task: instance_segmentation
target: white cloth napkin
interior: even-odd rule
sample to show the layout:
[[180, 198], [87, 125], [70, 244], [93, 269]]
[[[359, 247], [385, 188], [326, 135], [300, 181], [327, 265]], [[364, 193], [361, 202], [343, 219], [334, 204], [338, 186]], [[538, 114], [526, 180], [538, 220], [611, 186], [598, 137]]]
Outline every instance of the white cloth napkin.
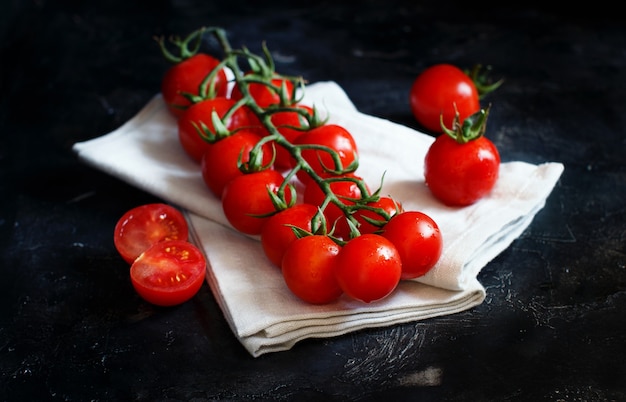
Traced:
[[367, 304], [341, 297], [336, 303], [320, 306], [306, 304], [293, 296], [284, 283], [280, 271], [266, 260], [258, 239], [240, 234], [231, 228], [224, 216], [220, 203], [204, 185], [198, 165], [184, 153], [178, 142], [175, 121], [168, 113], [160, 96], [155, 96], [135, 117], [118, 129], [99, 138], [75, 144], [73, 148], [82, 161], [159, 197], [186, 210], [194, 242], [204, 250], [208, 262], [207, 281], [233, 332], [252, 356], [289, 349], [300, 340], [312, 337], [331, 337], [369, 327], [379, 327], [456, 313], [479, 305], [485, 299], [485, 290], [477, 279], [478, 272], [522, 233], [545, 203], [564, 169], [561, 163], [530, 164], [522, 162], [502, 163], [498, 182], [490, 196], [469, 207], [453, 208], [443, 206], [431, 196], [423, 181], [423, 159], [433, 137], [395, 123], [358, 112], [343, 90], [335, 82], [321, 82], [307, 86], [304, 103], [329, 111], [331, 122], [344, 126], [354, 135], [359, 150], [360, 164], [357, 173], [367, 181], [371, 188], [377, 188], [384, 172], [385, 178], [382, 195], [390, 195], [402, 202], [405, 209], [424, 211], [440, 225], [445, 247], [440, 261], [428, 274], [413, 281], [403, 281], [391, 296], [380, 301]]

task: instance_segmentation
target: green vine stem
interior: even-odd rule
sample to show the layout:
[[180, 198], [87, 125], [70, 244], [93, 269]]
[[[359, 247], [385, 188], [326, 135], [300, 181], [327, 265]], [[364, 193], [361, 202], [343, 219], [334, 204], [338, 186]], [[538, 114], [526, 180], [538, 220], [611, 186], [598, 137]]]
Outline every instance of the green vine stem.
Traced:
[[[284, 182], [276, 194], [269, 192], [277, 211], [292, 205], [295, 200], [295, 189], [290, 181], [301, 169], [318, 185], [325, 195], [325, 199], [319, 208], [321, 213], [330, 203], [336, 205], [346, 217], [351, 230], [351, 238], [360, 235], [357, 221], [353, 215], [357, 210], [364, 209], [374, 212], [381, 217], [381, 221], [367, 220], [380, 227], [391, 218], [385, 210], [367, 205], [379, 200], [382, 183], [376, 191], [370, 194], [366, 184], [362, 179], [345, 175], [356, 171], [358, 167], [358, 157], [348, 166], [342, 166], [339, 155], [332, 148], [311, 144], [294, 145], [281, 134], [271, 120], [271, 116], [275, 113], [288, 111], [298, 113], [306, 119], [310, 128], [324, 124], [326, 120], [320, 119], [318, 112], [313, 106], [313, 113], [294, 106], [302, 99], [298, 97], [298, 88], [304, 94], [305, 82], [302, 77], [290, 77], [276, 74], [273, 60], [267, 47], [263, 44], [264, 57], [252, 53], [247, 49], [236, 50], [232, 48], [222, 28], [202, 28], [202, 34], [209, 33], [214, 35], [224, 53], [224, 57], [218, 68], [228, 67], [231, 71], [242, 98], [235, 107], [247, 106], [258, 118], [269, 133], [254, 147], [251, 153], [256, 161], [263, 160], [259, 155], [264, 144], [268, 143], [285, 148], [296, 161], [296, 165], [286, 175]], [[333, 176], [323, 177], [316, 173], [302, 155], [303, 149], [311, 149], [327, 153], [333, 160], [334, 167], [323, 167]], [[253, 83], [263, 85], [280, 96], [280, 104], [263, 108], [258, 105], [250, 93], [248, 86]], [[335, 194], [330, 185], [339, 181], [350, 181], [357, 185], [362, 195], [357, 199], [346, 199]], [[289, 79], [293, 84], [293, 91], [289, 91], [285, 85], [277, 86], [272, 83], [273, 78]], [[244, 58], [250, 68], [246, 74], [239, 66], [239, 58]], [[327, 231], [318, 216], [314, 232]], [[218, 117], [213, 116], [216, 130], [223, 134]], [[217, 139], [208, 134], [205, 129], [200, 128], [206, 140], [213, 141]], [[347, 241], [333, 237], [331, 229], [327, 234], [341, 245]], [[306, 235], [306, 231], [293, 229], [301, 236]], [[287, 202], [286, 192], [289, 192], [291, 202]], [[248, 164], [253, 165], [253, 157]], [[254, 165], [246, 169], [255, 169]]]

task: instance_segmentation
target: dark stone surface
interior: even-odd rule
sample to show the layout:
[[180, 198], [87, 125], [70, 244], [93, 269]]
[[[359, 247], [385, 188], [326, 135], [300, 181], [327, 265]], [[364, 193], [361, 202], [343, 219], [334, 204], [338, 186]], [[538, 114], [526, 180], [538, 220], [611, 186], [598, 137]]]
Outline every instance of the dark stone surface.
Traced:
[[[582, 9], [544, 9], [528, 4], [491, 7], [440, 2], [364, 1], [350, 5], [339, 2], [270, 2], [261, 9], [258, 2], [128, 1], [41, 1], [10, 1], [0, 4], [0, 264], [2, 283], [0, 302], [0, 400], [139, 400], [288, 400], [611, 401], [626, 400], [626, 246], [626, 112], [626, 32], [622, 14], [596, 2]], [[303, 75], [310, 81], [333, 80], [341, 84], [360, 110], [417, 128], [408, 108], [408, 91], [415, 76], [430, 63], [450, 62], [466, 68], [478, 62], [492, 65], [507, 81], [491, 98], [490, 134], [505, 161], [561, 161], [567, 168], [547, 203], [526, 232], [481, 272], [479, 278], [488, 291], [486, 302], [472, 310], [450, 316], [297, 344], [291, 351], [251, 358], [235, 338], [206, 284], [192, 301], [171, 309], [155, 308], [139, 300], [128, 281], [127, 265], [117, 255], [112, 242], [113, 225], [127, 209], [157, 199], [78, 162], [70, 150], [73, 143], [103, 135], [130, 119], [157, 91], [166, 65], [152, 37], [158, 35], [185, 34], [203, 25], [225, 27], [234, 46], [246, 45], [256, 52], [264, 39], [274, 52], [280, 72]]]

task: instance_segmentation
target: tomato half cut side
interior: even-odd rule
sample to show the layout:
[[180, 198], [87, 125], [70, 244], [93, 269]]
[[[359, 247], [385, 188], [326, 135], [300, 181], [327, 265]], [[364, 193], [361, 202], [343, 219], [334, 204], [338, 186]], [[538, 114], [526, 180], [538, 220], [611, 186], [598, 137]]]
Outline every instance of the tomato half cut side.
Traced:
[[161, 203], [153, 203], [139, 206], [128, 211], [118, 220], [114, 230], [114, 244], [118, 252], [127, 263], [132, 264], [139, 255], [156, 243], [168, 240], [175, 240], [188, 241], [188, 225], [182, 213], [177, 209], [169, 205]]
[[145, 300], [155, 305], [162, 306], [172, 306], [180, 304], [190, 299], [198, 292], [202, 285], [205, 277], [206, 261], [201, 251], [191, 243], [185, 241], [173, 240], [156, 243], [137, 258], [131, 266], [130, 273], [131, 282], [137, 293]]

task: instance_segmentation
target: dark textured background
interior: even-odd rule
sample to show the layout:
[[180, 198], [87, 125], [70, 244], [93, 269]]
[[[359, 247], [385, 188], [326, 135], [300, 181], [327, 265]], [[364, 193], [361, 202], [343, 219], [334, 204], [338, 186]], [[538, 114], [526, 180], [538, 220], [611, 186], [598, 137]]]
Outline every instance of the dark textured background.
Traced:
[[[595, 1], [579, 9], [568, 7], [547, 9], [529, 3], [495, 6], [430, 1], [296, 2], [247, 2], [235, 0], [213, 4], [207, 1], [12, 1], [0, 4], [0, 361], [0, 400], [126, 400], [149, 401], [255, 400], [588, 401], [626, 401], [626, 246], [626, 33], [623, 15]], [[450, 316], [300, 343], [291, 350], [252, 358], [235, 339], [206, 284], [194, 299], [176, 308], [160, 309], [144, 303], [134, 292], [128, 280], [128, 267], [115, 252], [111, 234], [116, 221], [127, 209], [157, 199], [78, 162], [70, 150], [73, 143], [103, 135], [129, 120], [157, 91], [166, 65], [152, 36], [184, 35], [203, 25], [225, 27], [232, 44], [258, 50], [265, 39], [282, 73], [302, 75], [310, 81], [337, 80], [361, 111], [417, 128], [408, 107], [408, 91], [415, 76], [431, 63], [450, 62], [466, 68], [478, 62], [491, 65], [507, 82], [487, 100], [493, 103], [488, 136], [498, 145], [503, 161], [563, 162], [566, 169], [544, 208], [524, 234], [482, 271], [479, 278], [488, 291], [485, 302], [472, 310]]]

